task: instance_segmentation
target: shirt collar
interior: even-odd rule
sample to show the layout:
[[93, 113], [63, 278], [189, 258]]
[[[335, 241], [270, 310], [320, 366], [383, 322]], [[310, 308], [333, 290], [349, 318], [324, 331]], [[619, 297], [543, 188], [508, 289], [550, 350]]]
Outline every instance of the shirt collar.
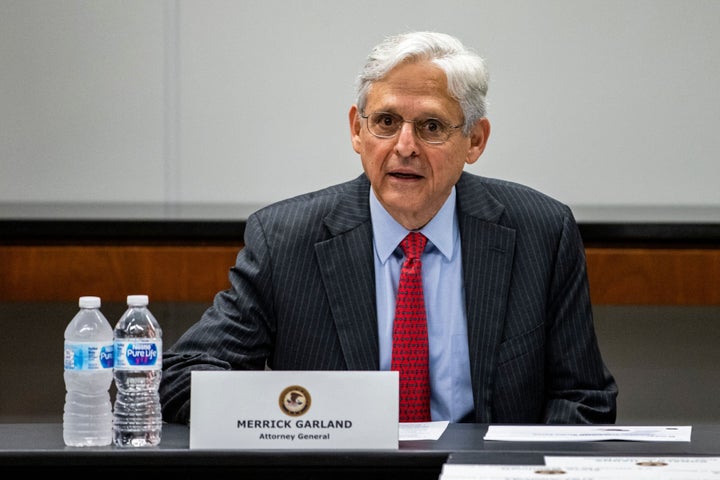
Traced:
[[[376, 197], [373, 189], [370, 188], [370, 209], [375, 247], [379, 260], [383, 265], [396, 249], [401, 241], [409, 232], [406, 228], [399, 224], [385, 209]], [[442, 255], [449, 259], [453, 257], [454, 238], [457, 231], [456, 214], [456, 192], [454, 186], [450, 195], [436, 215], [419, 231], [427, 237], [430, 244], [439, 250]]]

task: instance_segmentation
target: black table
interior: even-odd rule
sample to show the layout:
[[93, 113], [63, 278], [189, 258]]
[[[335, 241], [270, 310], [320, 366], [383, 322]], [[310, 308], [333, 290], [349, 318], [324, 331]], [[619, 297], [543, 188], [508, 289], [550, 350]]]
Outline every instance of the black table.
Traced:
[[87, 478], [91, 475], [121, 475], [125, 478], [148, 478], [147, 474], [161, 474], [168, 480], [203, 477], [210, 478], [231, 477], [241, 479], [261, 478], [267, 480], [281, 478], [287, 480], [312, 479], [437, 479], [444, 463], [497, 463], [532, 464], [543, 463], [543, 455], [586, 455], [609, 456], [622, 455], [643, 456], [720, 456], [720, 425], [693, 426], [692, 442], [637, 442], [615, 441], [591, 442], [500, 442], [482, 440], [488, 425], [470, 424], [451, 424], [439, 440], [401, 441], [398, 450], [189, 450], [189, 429], [184, 425], [164, 424], [162, 442], [157, 448], [123, 449], [115, 447], [66, 447], [62, 441], [62, 424], [27, 423], [23, 424], [0, 424], [0, 470], [4, 473], [49, 473], [61, 468], [63, 474], [81, 473]]

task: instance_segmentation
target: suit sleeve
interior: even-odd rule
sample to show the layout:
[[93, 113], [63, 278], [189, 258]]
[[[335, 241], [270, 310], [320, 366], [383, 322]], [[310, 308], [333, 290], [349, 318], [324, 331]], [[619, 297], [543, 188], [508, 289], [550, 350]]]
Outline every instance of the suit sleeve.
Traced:
[[615, 422], [617, 387], [613, 377], [603, 362], [594, 329], [586, 267], [585, 252], [577, 225], [571, 214], [564, 219], [563, 231], [558, 244], [557, 256], [551, 285], [547, 316], [548, 322], [547, 327], [546, 396], [545, 423], [578, 423], [610, 424]]
[[163, 353], [163, 375], [160, 388], [161, 402], [164, 420], [173, 423], [190, 423], [190, 402], [191, 370], [242, 370], [263, 369], [271, 352], [274, 327], [271, 320], [272, 316], [270, 271], [268, 267], [270, 256], [261, 225], [257, 217], [251, 215], [246, 224], [245, 247], [237, 254], [236, 263], [229, 272], [230, 288], [216, 294], [212, 305], [203, 315], [200, 320], [188, 329], [171, 348]]

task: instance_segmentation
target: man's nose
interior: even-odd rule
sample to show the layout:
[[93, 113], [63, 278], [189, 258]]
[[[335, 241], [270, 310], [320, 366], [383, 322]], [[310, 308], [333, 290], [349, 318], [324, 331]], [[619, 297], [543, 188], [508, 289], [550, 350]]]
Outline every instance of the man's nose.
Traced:
[[399, 131], [397, 136], [396, 149], [399, 155], [407, 157], [418, 153], [418, 139], [416, 135], [414, 123], [405, 120]]

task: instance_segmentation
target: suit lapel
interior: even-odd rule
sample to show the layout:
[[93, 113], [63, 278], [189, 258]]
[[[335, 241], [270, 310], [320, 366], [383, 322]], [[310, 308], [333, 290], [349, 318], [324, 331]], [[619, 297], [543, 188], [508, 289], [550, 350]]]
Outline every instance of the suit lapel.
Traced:
[[458, 202], [458, 216], [462, 245], [463, 266], [471, 372], [476, 410], [476, 421], [487, 422], [491, 420], [491, 403], [493, 375], [496, 370], [496, 351], [502, 337], [511, 276], [515, 238], [515, 230], [503, 226], [497, 223], [505, 208], [481, 186], [470, 186], [471, 178], [464, 174], [457, 186]]
[[342, 197], [335, 208], [325, 219], [325, 223], [331, 235], [329, 239], [316, 244], [315, 249], [328, 299], [344, 354], [348, 370], [377, 370], [379, 366], [379, 356], [373, 251], [372, 227], [369, 210], [369, 183], [362, 175]]

